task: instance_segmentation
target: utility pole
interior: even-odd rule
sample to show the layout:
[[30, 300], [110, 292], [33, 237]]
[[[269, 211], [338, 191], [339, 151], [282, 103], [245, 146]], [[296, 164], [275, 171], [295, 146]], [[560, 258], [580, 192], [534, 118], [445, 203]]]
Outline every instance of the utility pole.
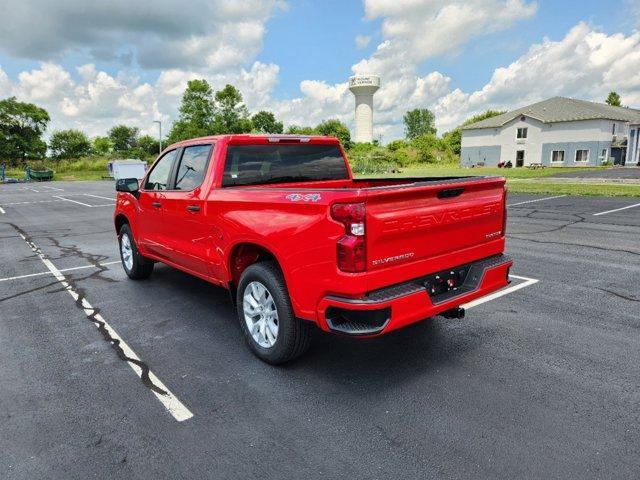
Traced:
[[152, 123], [158, 123], [159, 127], [159, 155], [162, 151], [162, 132], [161, 121], [159, 120], [157, 120]]

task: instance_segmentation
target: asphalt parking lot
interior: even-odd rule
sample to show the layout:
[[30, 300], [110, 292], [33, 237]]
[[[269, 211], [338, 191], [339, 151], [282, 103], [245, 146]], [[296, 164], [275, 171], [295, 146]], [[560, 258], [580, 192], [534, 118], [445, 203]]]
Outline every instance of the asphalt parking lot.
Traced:
[[111, 219], [114, 190], [113, 182], [0, 185], [0, 477], [9, 479], [162, 478], [472, 478], [637, 478], [640, 467], [640, 199], [523, 195], [509, 196], [508, 252], [514, 259], [513, 282], [508, 293], [470, 307], [464, 320], [432, 319], [370, 342], [319, 334], [306, 357], [279, 369], [257, 361], [245, 346], [226, 292], [168, 267], [159, 265], [149, 281], [130, 282], [121, 268]]

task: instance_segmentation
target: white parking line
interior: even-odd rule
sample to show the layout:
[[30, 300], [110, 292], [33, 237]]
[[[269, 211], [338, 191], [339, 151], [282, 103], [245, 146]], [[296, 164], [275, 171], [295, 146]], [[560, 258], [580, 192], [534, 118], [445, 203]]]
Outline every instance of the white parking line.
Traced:
[[115, 202], [115, 197], [106, 197], [98, 195], [92, 194], [85, 194], [83, 195], [88, 196], [103, 199], [110, 200], [114, 202]]
[[5, 205], [16, 205], [31, 204], [48, 203], [55, 202], [59, 202], [63, 200], [41, 200], [39, 201], [33, 201], [15, 202], [11, 202], [3, 204]]
[[482, 304], [496, 299], [532, 285], [539, 282], [539, 280], [527, 277], [518, 276], [516, 275], [510, 274], [510, 277], [525, 281], [513, 286], [508, 287], [496, 292], [464, 304], [460, 306], [465, 309], [469, 309]]
[[511, 204], [507, 204], [507, 207], [515, 206], [520, 205], [548, 200], [565, 197], [568, 195], [557, 195], [559, 196], [554, 196], [537, 199], [526, 201]]
[[[68, 268], [58, 270], [61, 272], [66, 272], [84, 269], [103, 267], [121, 263], [119, 260], [115, 261], [107, 262], [103, 263], [99, 263], [98, 266], [94, 265], [86, 265]], [[0, 282], [4, 282], [39, 276], [51, 275], [52, 274], [49, 270], [45, 272], [42, 272], [11, 277], [0, 278]]]
[[59, 202], [63, 201], [76, 203], [82, 205], [86, 207], [94, 208], [99, 207], [108, 207], [106, 206], [113, 207], [115, 204], [115, 200], [114, 203], [95, 205], [91, 205], [81, 202], [64, 197], [57, 196], [53, 196], [57, 200], [42, 200], [34, 201], [12, 202], [4, 203], [5, 206], [10, 205], [22, 205], [37, 204], [46, 203]]
[[631, 205], [616, 209], [606, 211], [593, 214], [593, 216], [598, 216], [616, 212], [632, 208], [639, 207], [640, 207], [640, 203], [632, 205]]
[[[126, 358], [127, 363], [142, 380], [143, 370], [141, 364], [146, 366], [137, 355], [129, 346], [88, 301], [76, 291], [61, 272], [44, 254], [37, 245], [25, 237], [24, 233], [19, 233], [22, 238], [36, 254], [76, 303], [80, 304], [86, 315], [109, 341], [114, 347], [119, 349]], [[146, 369], [146, 376], [153, 386], [150, 390], [175, 419], [180, 422], [192, 418], [193, 414], [160, 380], [151, 370]]]
[[1, 207], [0, 208], [0, 212], [1, 214], [5, 214], [6, 213], [4, 209]]
[[92, 207], [91, 205], [81, 202], [74, 200], [73, 200], [59, 196], [55, 196], [55, 195], [52, 197], [65, 201], [71, 202], [82, 205], [88, 207]]
[[41, 188], [49, 189], [59, 191], [63, 191], [65, 190], [60, 188], [48, 186], [41, 186]]
[[40, 193], [39, 190], [34, 189], [29, 187], [21, 187], [25, 190], [29, 190], [37, 193]]

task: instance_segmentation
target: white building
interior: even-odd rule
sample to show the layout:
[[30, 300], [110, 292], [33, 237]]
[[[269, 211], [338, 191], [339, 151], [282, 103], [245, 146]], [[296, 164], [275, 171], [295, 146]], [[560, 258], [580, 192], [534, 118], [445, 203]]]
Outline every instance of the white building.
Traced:
[[640, 123], [630, 125], [630, 130], [628, 144], [628, 149], [626, 161], [625, 165], [630, 166], [640, 166]]
[[550, 99], [462, 127], [461, 166], [495, 166], [500, 162], [510, 162], [516, 167], [538, 164], [549, 166], [597, 166], [606, 161], [616, 164], [625, 164], [630, 124], [640, 124], [640, 110], [560, 97]]

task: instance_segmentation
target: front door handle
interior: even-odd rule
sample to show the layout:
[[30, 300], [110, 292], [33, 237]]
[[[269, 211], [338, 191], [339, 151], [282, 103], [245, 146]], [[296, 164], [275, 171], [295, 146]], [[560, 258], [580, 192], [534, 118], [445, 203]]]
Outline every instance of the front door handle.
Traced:
[[160, 208], [162, 206], [161, 202], [153, 202], [152, 201], [151, 206], [155, 208]]
[[200, 206], [196, 205], [190, 205], [186, 207], [187, 210], [191, 212], [199, 212], [200, 210]]

